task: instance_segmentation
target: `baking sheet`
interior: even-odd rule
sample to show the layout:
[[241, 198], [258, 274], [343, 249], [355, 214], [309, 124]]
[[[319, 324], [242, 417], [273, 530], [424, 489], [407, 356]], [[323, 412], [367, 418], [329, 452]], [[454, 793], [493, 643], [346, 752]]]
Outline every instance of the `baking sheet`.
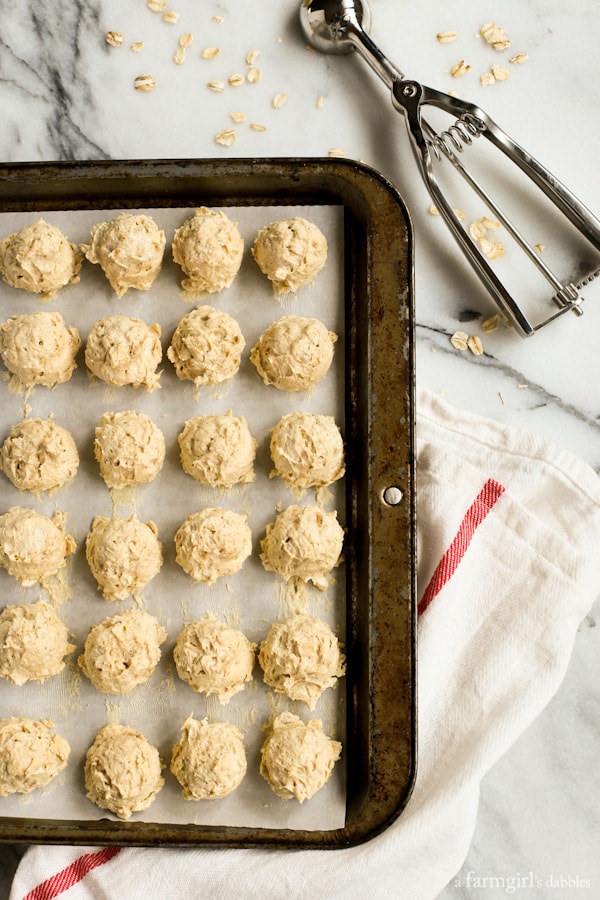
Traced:
[[[0, 385], [0, 439], [4, 440], [11, 425], [26, 414], [43, 418], [50, 414], [74, 434], [82, 462], [74, 483], [41, 501], [18, 491], [1, 475], [0, 512], [15, 504], [31, 507], [49, 515], [56, 509], [67, 511], [67, 529], [79, 546], [53, 594], [59, 613], [73, 633], [76, 647], [65, 672], [41, 685], [29, 683], [17, 689], [3, 678], [0, 684], [1, 716], [20, 715], [49, 719], [72, 746], [69, 766], [49, 787], [25, 797], [0, 798], [0, 815], [82, 821], [117, 818], [86, 800], [82, 769], [86, 750], [103, 724], [117, 721], [138, 728], [158, 748], [165, 763], [166, 784], [148, 810], [133, 814], [131, 821], [324, 830], [344, 827], [346, 808], [344, 752], [327, 785], [307, 803], [279, 800], [258, 773], [263, 726], [271, 715], [289, 708], [305, 719], [321, 717], [326, 732], [345, 743], [345, 679], [322, 696], [314, 713], [266, 689], [257, 663], [252, 684], [225, 705], [196, 693], [176, 676], [171, 651], [182, 625], [209, 612], [239, 629], [258, 644], [273, 623], [302, 608], [324, 620], [344, 639], [345, 607], [344, 564], [336, 569], [334, 583], [323, 593], [310, 587], [296, 596], [275, 575], [264, 571], [258, 557], [260, 539], [279, 508], [298, 501], [279, 478], [270, 479], [269, 431], [283, 415], [294, 410], [332, 414], [344, 432], [344, 245], [343, 212], [340, 206], [230, 208], [223, 210], [237, 222], [245, 242], [244, 262], [231, 288], [190, 304], [180, 291], [181, 270], [170, 259], [170, 241], [174, 230], [193, 212], [193, 208], [147, 210], [167, 233], [167, 248], [162, 272], [148, 293], [131, 291], [118, 300], [98, 266], [84, 262], [80, 283], [62, 289], [50, 303], [0, 283], [2, 320], [14, 314], [56, 309], [85, 339], [94, 321], [117, 312], [161, 324], [163, 355], [179, 318], [200, 302], [228, 311], [240, 324], [246, 343], [240, 370], [230, 384], [197, 390], [191, 383], [179, 381], [165, 355], [160, 389], [149, 395], [144, 389], [110, 388], [86, 375], [82, 346], [72, 380], [51, 390], [37, 385], [27, 397], [10, 392], [6, 378]], [[100, 694], [74, 664], [91, 625], [136, 605], [132, 598], [115, 604], [105, 602], [85, 562], [84, 541], [94, 515], [110, 515], [114, 512], [156, 522], [165, 560], [160, 574], [144, 589], [142, 603], [168, 630], [160, 665], [148, 683], [126, 698]], [[167, 766], [182, 723], [188, 714], [233, 722], [244, 732], [249, 770], [239, 789], [219, 801], [185, 801]], [[293, 395], [263, 385], [248, 359], [249, 351], [265, 328], [281, 315], [316, 316], [339, 335], [331, 371], [312, 392]], [[258, 445], [255, 482], [223, 492], [198, 485], [180, 468], [177, 436], [187, 418], [203, 413], [227, 413], [245, 416]], [[165, 434], [167, 455], [162, 473], [152, 484], [112, 497], [99, 475], [93, 452], [94, 428], [104, 412], [131, 408], [148, 413]], [[254, 551], [240, 572], [211, 586], [195, 585], [175, 563], [173, 535], [188, 514], [207, 505], [224, 506], [248, 515]], [[304, 215], [320, 227], [328, 239], [328, 261], [314, 283], [298, 292], [293, 301], [279, 303], [251, 257], [249, 249], [260, 226], [292, 214]], [[119, 213], [114, 209], [8, 213], [0, 215], [1, 237], [43, 216], [76, 243], [87, 242], [92, 226]], [[35, 602], [43, 593], [36, 587], [25, 589], [0, 569], [1, 604]], [[331, 488], [323, 503], [345, 522], [343, 481]], [[314, 491], [308, 491], [300, 502], [315, 502]]]

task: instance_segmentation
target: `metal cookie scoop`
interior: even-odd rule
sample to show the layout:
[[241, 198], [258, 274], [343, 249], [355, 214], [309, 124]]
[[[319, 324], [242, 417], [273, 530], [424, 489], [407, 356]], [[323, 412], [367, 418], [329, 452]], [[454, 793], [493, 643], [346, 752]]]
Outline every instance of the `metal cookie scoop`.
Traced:
[[[370, 17], [365, 0], [304, 0], [300, 10], [301, 24], [308, 40], [314, 48], [324, 53], [344, 54], [356, 49], [391, 91], [392, 104], [396, 110], [404, 114], [414, 155], [423, 179], [437, 208], [469, 262], [502, 311], [513, 323], [523, 336], [531, 335], [569, 310], [582, 316], [580, 289], [600, 274], [600, 267], [591, 272], [576, 284], [563, 284], [541, 259], [538, 251], [528, 242], [505, 214], [463, 165], [457, 154], [483, 136], [519, 167], [596, 249], [600, 251], [600, 221], [562, 184], [524, 149], [513, 140], [478, 106], [408, 79], [385, 56], [367, 35]], [[448, 160], [504, 226], [553, 288], [552, 299], [559, 309], [537, 324], [531, 322], [492, 269], [487, 259], [462, 225], [440, 187], [433, 166], [444, 159]], [[455, 116], [455, 121], [444, 131], [438, 133], [423, 119], [423, 107], [429, 105]]]

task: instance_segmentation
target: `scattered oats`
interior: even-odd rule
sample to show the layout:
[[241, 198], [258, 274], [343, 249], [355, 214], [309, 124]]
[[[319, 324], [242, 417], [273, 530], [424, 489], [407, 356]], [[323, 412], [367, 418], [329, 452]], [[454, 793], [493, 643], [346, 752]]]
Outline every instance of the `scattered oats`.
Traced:
[[437, 351], [437, 349], [435, 345], [431, 345], [430, 347], [430, 351], [433, 353], [436, 353]]
[[452, 77], [457, 78], [462, 76], [470, 70], [471, 66], [464, 61], [466, 60], [461, 60], [451, 68], [450, 73]]
[[428, 209], [429, 214], [434, 216], [438, 216], [440, 215], [439, 211], [435, 205], [431, 204]]
[[214, 139], [216, 143], [227, 147], [232, 145], [237, 139], [237, 135], [233, 129], [226, 129], [216, 135]]
[[540, 243], [539, 243], [535, 245], [535, 248], [538, 253], [542, 254], [544, 250], [544, 244]]
[[506, 50], [510, 48], [510, 41], [507, 36], [502, 36], [498, 39], [493, 41], [492, 44], [495, 50], [501, 51]]
[[510, 46], [510, 41], [503, 28], [492, 22], [488, 22], [480, 27], [480, 34], [486, 41], [490, 45], [495, 49], [500, 51], [508, 49]]
[[473, 355], [478, 356], [482, 355], [484, 351], [483, 348], [483, 344], [480, 338], [475, 335], [468, 336], [467, 345], [469, 349]]
[[458, 97], [459, 96], [457, 92], [453, 90], [448, 90], [447, 93], [450, 96], [454, 97]]
[[235, 123], [241, 123], [245, 122], [247, 118], [246, 114], [241, 112], [234, 111], [229, 114]]
[[488, 72], [483, 73], [480, 77], [480, 84], [483, 86], [487, 86], [491, 85], [495, 83], [495, 78], [492, 72]]
[[502, 405], [505, 405], [505, 402], [502, 394], [499, 390], [498, 392], [498, 396], [500, 400]]
[[260, 81], [262, 74], [261, 69], [254, 67], [247, 72], [246, 78], [249, 83], [256, 83]]
[[459, 220], [464, 220], [465, 216], [466, 218], [466, 213], [462, 210], [457, 208], [453, 208], [453, 211], [456, 216]]
[[495, 64], [491, 66], [491, 73], [496, 81], [503, 81], [509, 79], [509, 71], [505, 68], [499, 65]]
[[438, 42], [443, 44], [451, 42], [455, 40], [457, 36], [457, 32], [452, 30], [441, 32], [437, 32], [436, 38]]
[[272, 103], [273, 108], [277, 109], [283, 106], [287, 99], [287, 95], [284, 93], [279, 93], [273, 98]]
[[487, 256], [492, 252], [493, 246], [493, 242], [485, 237], [480, 237], [478, 240], [479, 246], [483, 254]]
[[144, 41], [139, 41], [135, 42], [130, 45], [130, 49], [134, 52], [141, 52], [145, 46]]
[[122, 33], [115, 31], [108, 31], [105, 36], [105, 41], [111, 46], [116, 47], [120, 47], [123, 43], [124, 38]]
[[260, 55], [260, 51], [257, 49], [252, 49], [247, 53], [246, 58], [246, 64], [249, 66], [253, 66]]
[[250, 126], [251, 129], [258, 132], [263, 132], [267, 130], [267, 126], [259, 123], [251, 123]]
[[468, 343], [469, 337], [466, 332], [460, 331], [456, 331], [450, 338], [450, 342], [455, 349], [462, 351], [466, 351], [468, 348]]
[[528, 388], [528, 384], [526, 383], [520, 383], [516, 386], [520, 389], [524, 389]]
[[490, 333], [494, 331], [499, 327], [502, 317], [500, 314], [496, 314], [484, 320], [481, 326], [484, 333]]
[[207, 83], [207, 87], [214, 92], [223, 92], [225, 88], [224, 82], [219, 80], [214, 80]]
[[521, 52], [508, 59], [510, 64], [523, 64], [528, 58], [528, 52]]
[[155, 89], [157, 85], [155, 80], [152, 75], [143, 75], [137, 76], [134, 80], [134, 89], [142, 91], [151, 91]]
[[168, 0], [147, 0], [147, 6], [151, 11], [156, 12], [161, 12], [166, 9]]
[[224, 16], [218, 15], [216, 15], [212, 17], [212, 21], [216, 24], [221, 24], [224, 20]]
[[345, 152], [340, 147], [336, 147], [332, 148], [328, 151], [328, 156], [334, 158], [345, 158]]
[[243, 75], [235, 73], [231, 75], [228, 79], [229, 85], [233, 87], [239, 87], [244, 83], [245, 79]]
[[504, 244], [500, 241], [493, 240], [491, 250], [486, 254], [490, 260], [497, 259], [505, 255], [506, 251]]
[[190, 47], [193, 42], [193, 34], [188, 32], [183, 34], [179, 39], [179, 46], [186, 49]]
[[207, 59], [213, 59], [217, 57], [220, 52], [220, 48], [216, 47], [208, 47], [203, 50], [201, 54], [202, 58]]
[[483, 223], [479, 221], [475, 221], [471, 223], [469, 229], [469, 233], [474, 241], [479, 241], [486, 238], [486, 229]]
[[317, 99], [316, 105], [318, 109], [323, 109], [324, 99], [322, 95], [320, 95]]
[[494, 231], [500, 228], [500, 222], [496, 220], [492, 220], [486, 216], [484, 216], [481, 221], [482, 225], [488, 230], [492, 230]]
[[186, 49], [180, 46], [177, 49], [173, 57], [174, 61], [177, 65], [181, 65], [185, 62], [186, 54]]
[[180, 13], [171, 10], [164, 13], [163, 17], [163, 21], [170, 24], [176, 24], [180, 17]]

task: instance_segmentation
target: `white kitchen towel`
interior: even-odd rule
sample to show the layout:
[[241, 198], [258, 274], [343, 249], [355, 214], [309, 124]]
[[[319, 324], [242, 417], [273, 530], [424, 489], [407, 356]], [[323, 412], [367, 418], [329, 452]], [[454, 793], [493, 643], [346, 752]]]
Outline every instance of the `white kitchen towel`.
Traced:
[[481, 778], [549, 702], [565, 674], [579, 624], [600, 592], [600, 480], [592, 469], [569, 453], [530, 434], [454, 409], [425, 391], [419, 391], [417, 419], [418, 580], [419, 588], [418, 671], [418, 773], [412, 797], [400, 818], [381, 835], [363, 845], [345, 850], [319, 851], [49, 847], [30, 847], [16, 873], [10, 900], [49, 900], [54, 897], [143, 900], [218, 900], [222, 898], [273, 900], [347, 900], [428, 900], [436, 897], [462, 865], [472, 839]]

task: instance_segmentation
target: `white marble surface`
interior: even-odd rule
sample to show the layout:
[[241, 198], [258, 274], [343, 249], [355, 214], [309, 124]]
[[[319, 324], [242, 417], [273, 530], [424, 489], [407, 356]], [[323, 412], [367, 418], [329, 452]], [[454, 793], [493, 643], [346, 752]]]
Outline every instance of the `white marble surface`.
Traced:
[[[448, 338], [458, 327], [476, 335], [494, 308], [457, 253], [440, 219], [428, 215], [429, 199], [413, 165], [401, 118], [392, 112], [386, 92], [357, 58], [322, 57], [306, 49], [297, 25], [297, 1], [177, 0], [178, 24], [167, 24], [141, 0], [59, 0], [47, 5], [28, 0], [4, 0], [0, 6], [0, 161], [71, 159], [291, 156], [324, 156], [334, 147], [377, 168], [395, 183], [408, 204], [414, 224], [416, 248], [417, 380], [457, 405], [536, 432], [572, 450], [600, 471], [600, 394], [597, 371], [597, 346], [600, 335], [600, 280], [587, 289], [584, 318], [567, 317], [527, 341], [505, 328], [484, 336], [484, 356], [456, 352]], [[443, 90], [455, 90], [482, 105], [504, 128], [574, 190], [589, 207], [600, 213], [600, 180], [597, 175], [600, 8], [597, 0], [577, 0], [576, 6], [553, 0], [505, 0], [484, 5], [465, 0], [373, 0], [373, 37], [405, 73]], [[598, 745], [598, 662], [600, 647], [597, 606], [582, 625], [567, 678], [552, 704], [489, 775], [482, 787], [481, 808], [469, 858], [443, 897], [500, 897], [506, 892], [486, 886], [469, 887], [467, 875], [507, 877], [533, 873], [545, 882], [552, 876], [592, 880], [591, 895], [585, 888], [549, 886], [521, 896], [597, 896], [600, 889]], [[503, 25], [512, 41], [511, 52], [526, 51], [530, 57], [523, 66], [509, 66], [509, 80], [482, 88], [478, 77], [493, 63], [504, 63], [509, 54], [496, 54], [477, 35], [480, 25], [491, 18]], [[262, 81], [213, 94], [205, 82], [245, 71], [246, 52], [258, 48]], [[172, 58], [181, 33], [195, 35], [184, 65], [176, 67]], [[151, 94], [134, 91], [132, 79], [150, 72], [159, 84]], [[213, 135], [234, 126], [239, 139], [230, 149], [215, 144]], [[473, 69], [460, 80], [450, 78], [449, 67], [463, 57]], [[477, 202], [457, 196], [455, 204], [477, 219], [484, 213]], [[118, 49], [105, 45], [104, 34], [109, 28], [124, 33], [124, 45]], [[434, 34], [451, 28], [460, 34], [455, 43], [439, 45]], [[544, 241], [545, 227], [553, 237], [553, 221], [534, 225], [533, 242]], [[247, 113], [248, 123], [234, 125], [228, 114], [235, 109]], [[216, 60], [201, 59], [202, 48], [220, 46]], [[274, 110], [271, 98], [285, 92], [288, 102]], [[557, 265], [571, 276], [567, 257], [558, 252]], [[267, 125], [265, 132], [251, 131], [249, 121]], [[500, 268], [509, 274], [513, 265], [508, 254]], [[146, 42], [140, 53], [130, 51], [133, 41]]]

